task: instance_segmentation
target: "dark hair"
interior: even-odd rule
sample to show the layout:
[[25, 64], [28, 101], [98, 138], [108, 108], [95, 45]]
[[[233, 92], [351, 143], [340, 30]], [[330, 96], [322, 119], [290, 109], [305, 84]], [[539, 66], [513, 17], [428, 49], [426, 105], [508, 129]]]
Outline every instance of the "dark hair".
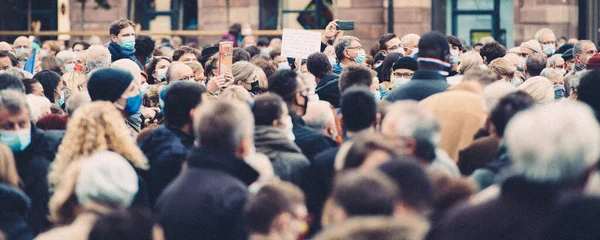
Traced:
[[266, 37], [259, 37], [257, 41], [257, 46], [260, 47], [268, 47], [270, 44], [270, 40]]
[[354, 136], [351, 143], [352, 145], [348, 151], [344, 160], [343, 170], [347, 170], [356, 168], [360, 167], [371, 153], [375, 151], [383, 151], [387, 153], [390, 157], [390, 159], [395, 157], [396, 155], [394, 147], [379, 134], [368, 133], [364, 133], [360, 135], [355, 137]]
[[109, 33], [112, 35], [118, 35], [122, 29], [124, 29], [128, 27], [131, 27], [135, 29], [135, 25], [132, 21], [125, 19], [122, 19], [112, 22], [109, 28]]
[[193, 120], [190, 117], [190, 110], [193, 109], [201, 103], [202, 99], [202, 94], [206, 92], [206, 88], [200, 84], [189, 82], [174, 82], [167, 87], [164, 99], [164, 118], [168, 125], [176, 128], [180, 128]]
[[246, 202], [244, 209], [244, 215], [248, 229], [250, 233], [258, 233], [267, 234], [270, 232], [272, 224], [276, 217], [282, 213], [289, 212], [293, 214], [294, 208], [298, 205], [304, 205], [305, 203], [304, 196], [301, 190], [291, 183], [282, 181], [265, 185], [255, 194], [251, 194]]
[[54, 93], [61, 80], [61, 77], [56, 73], [52, 71], [46, 70], [44, 70], [40, 72], [33, 76], [33, 79], [35, 79], [40, 82], [44, 90], [44, 95], [53, 103], [55, 102]]
[[233, 52], [232, 62], [235, 63], [239, 61], [247, 61], [249, 62], [251, 58], [250, 54], [245, 50], [241, 48], [235, 48], [234, 47]]
[[425, 172], [417, 163], [419, 161], [406, 156], [403, 156], [383, 164], [378, 169], [394, 180], [401, 190], [401, 201], [418, 211], [425, 212], [429, 210], [435, 201], [435, 192], [427, 174]]
[[539, 76], [543, 70], [546, 66], [546, 62], [547, 58], [545, 53], [532, 53], [527, 57], [526, 62], [527, 73], [532, 77], [537, 76]]
[[146, 73], [148, 77], [147, 80], [148, 84], [154, 84], [158, 83], [152, 74], [155, 69], [156, 69], [156, 65], [162, 60], [165, 60], [171, 63], [171, 61], [168, 57], [160, 56], [155, 56], [151, 61], [146, 67], [145, 72]]
[[340, 107], [345, 128], [349, 131], [357, 132], [373, 126], [376, 119], [377, 111], [377, 104], [374, 99], [372, 94], [368, 88], [364, 87], [355, 86], [344, 91], [341, 97]]
[[0, 58], [7, 57], [10, 59], [12, 66], [12, 67], [16, 67], [18, 65], [18, 61], [15, 55], [8, 51], [2, 50], [4, 51], [0, 51]]
[[89, 233], [89, 240], [102, 240], [106, 239], [119, 240], [130, 240], [134, 239], [139, 240], [153, 240], [153, 230], [156, 220], [150, 211], [142, 208], [132, 208], [130, 209], [120, 209], [103, 216], [101, 216], [97, 219]]
[[339, 87], [342, 94], [344, 91], [352, 86], [363, 86], [370, 87], [372, 83], [374, 75], [371, 70], [364, 66], [359, 64], [351, 64], [344, 67], [340, 75], [339, 80]]
[[[87, 50], [90, 46], [90, 44], [86, 42], [81, 41], [79, 42], [75, 42], [72, 44], [72, 48], [73, 50], [76, 45], [81, 45], [83, 46], [83, 50]], [[137, 43], [136, 44], [137, 46]]]
[[504, 46], [497, 42], [494, 42], [486, 44], [480, 49], [480, 54], [483, 59], [485, 56], [485, 61], [486, 63], [490, 63], [494, 60], [498, 58], [504, 57], [506, 54], [506, 50]]
[[135, 41], [135, 54], [136, 58], [137, 56], [145, 58], [151, 56], [155, 48], [155, 42], [150, 36], [144, 35], [137, 35]]
[[231, 25], [228, 32], [231, 34], [235, 35], [237, 37], [241, 32], [241, 24], [237, 23], [235, 23]]
[[600, 99], [597, 94], [600, 93], [600, 69], [595, 69], [588, 72], [581, 77], [579, 85], [577, 88], [577, 100], [587, 104], [595, 111], [597, 117], [600, 117]]
[[66, 130], [67, 120], [68, 122], [68, 116], [66, 116], [58, 114], [49, 114], [41, 118], [35, 123], [37, 127], [43, 130]]
[[271, 77], [269, 78], [269, 82], [268, 84], [269, 88], [269, 92], [279, 95], [287, 103], [293, 102], [295, 94], [298, 92], [298, 86], [297, 73], [291, 70], [283, 70], [277, 72]]
[[448, 41], [450, 45], [452, 45], [454, 47], [458, 47], [460, 52], [461, 51], [464, 49], [461, 40], [457, 37], [452, 35], [448, 35], [447, 38]]
[[200, 59], [201, 53], [196, 49], [191, 47], [185, 46], [181, 46], [175, 50], [173, 54], [173, 61], [179, 61], [179, 60], [184, 54], [191, 53], [195, 55], [197, 60]]
[[262, 69], [268, 79], [269, 78], [277, 71], [277, 69], [274, 64], [273, 65], [270, 61], [260, 58], [256, 57], [251, 60], [251, 63]]
[[274, 60], [276, 57], [281, 55], [281, 51], [278, 49], [271, 51], [269, 55], [272, 60]]
[[335, 185], [333, 190], [332, 197], [335, 203], [344, 209], [348, 217], [361, 216], [372, 216], [377, 215], [392, 216], [394, 211], [395, 205], [400, 195], [399, 188], [390, 178], [378, 171], [367, 172], [358, 170], [354, 170], [343, 173], [336, 178]]
[[[205, 63], [204, 70], [205, 68], [204, 75], [208, 78], [213, 77], [212, 74], [213, 71], [218, 69], [218, 56], [214, 56], [214, 55], [210, 57]], [[219, 74], [218, 72], [217, 74]]]
[[256, 56], [260, 54], [260, 50], [257, 46], [251, 45], [252, 46], [248, 46], [244, 48], [245, 51], [249, 53], [251, 59]]
[[25, 93], [27, 94], [31, 94], [33, 91], [33, 85], [36, 85], [34, 84], [39, 83], [39, 81], [35, 79], [23, 79], [22, 81], [25, 87]]
[[491, 121], [496, 129], [496, 133], [499, 137], [503, 137], [505, 129], [507, 125], [514, 115], [515, 115], [519, 112], [527, 109], [535, 104], [535, 100], [528, 94], [522, 91], [518, 91], [509, 94], [501, 98], [495, 106], [491, 111], [490, 115]]
[[475, 48], [477, 46], [483, 46], [483, 43], [478, 42], [478, 43], [473, 44], [473, 46], [471, 47]]
[[399, 59], [403, 57], [402, 53], [394, 52], [390, 53], [385, 57], [383, 62], [381, 66], [381, 79], [379, 79], [379, 82], [389, 82], [390, 80], [392, 68], [395, 62]]
[[378, 42], [380, 51], [381, 50], [387, 50], [387, 48], [386, 43], [392, 39], [398, 37], [395, 34], [391, 33], [387, 33], [383, 35], [382, 35], [379, 40]]
[[424, 34], [420, 39], [418, 45], [419, 50], [418, 51], [418, 56], [420, 57], [433, 58], [445, 61], [450, 54], [449, 49], [449, 45], [447, 39], [445, 35], [437, 31], [432, 31]]
[[4, 73], [0, 73], [0, 91], [3, 90], [9, 89], [17, 91], [23, 93], [25, 93], [26, 90], [24, 85], [23, 82], [16, 77], [12, 75]]
[[332, 68], [327, 56], [323, 53], [318, 52], [312, 54], [307, 57], [307, 70], [317, 78], [321, 79], [331, 72]]
[[274, 120], [279, 120], [283, 112], [282, 107], [285, 103], [281, 97], [275, 94], [271, 93], [266, 93], [256, 97], [254, 100], [254, 107], [251, 109], [255, 119], [255, 126], [271, 126]]

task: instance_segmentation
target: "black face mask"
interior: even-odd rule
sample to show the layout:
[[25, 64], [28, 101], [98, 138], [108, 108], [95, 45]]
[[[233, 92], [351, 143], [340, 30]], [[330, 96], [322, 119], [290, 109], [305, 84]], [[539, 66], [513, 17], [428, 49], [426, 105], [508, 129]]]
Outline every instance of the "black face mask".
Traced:
[[258, 91], [259, 89], [259, 81], [253, 81], [255, 82], [251, 83], [251, 88], [250, 92], [253, 92], [254, 93]]
[[[304, 116], [305, 112], [306, 114], [308, 103], [308, 96], [301, 95], [304, 99], [304, 103], [303, 105], [299, 105], [301, 104], [296, 101], [298, 100], [295, 100], [297, 105], [302, 107], [303, 108], [303, 112], [301, 116]], [[295, 97], [294, 99], [296, 99]]]

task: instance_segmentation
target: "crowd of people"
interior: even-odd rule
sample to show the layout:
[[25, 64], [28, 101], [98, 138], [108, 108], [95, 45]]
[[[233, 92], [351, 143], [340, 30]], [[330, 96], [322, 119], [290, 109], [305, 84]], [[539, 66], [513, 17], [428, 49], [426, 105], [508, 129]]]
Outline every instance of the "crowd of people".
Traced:
[[401, 36], [385, 33], [374, 47], [362, 46], [360, 39], [338, 29], [333, 20], [322, 33], [321, 51], [300, 60], [281, 55], [281, 39], [252, 36], [250, 25], [233, 24], [222, 41], [233, 41], [233, 65], [222, 74], [219, 70], [219, 43], [199, 48], [193, 43], [182, 44], [181, 38], [163, 39], [137, 35], [132, 21], [121, 19], [109, 25], [110, 42], [104, 44], [98, 37], [68, 45], [51, 39], [40, 44], [35, 38], [19, 37], [12, 43], [0, 42], [0, 239], [14, 240], [47, 239], [225, 239], [280, 240], [312, 239], [323, 240], [352, 239], [600, 239], [600, 124], [600, 55], [593, 41], [556, 37], [551, 29], [541, 29], [531, 39], [510, 50], [489, 36], [470, 47], [463, 39], [434, 32]]

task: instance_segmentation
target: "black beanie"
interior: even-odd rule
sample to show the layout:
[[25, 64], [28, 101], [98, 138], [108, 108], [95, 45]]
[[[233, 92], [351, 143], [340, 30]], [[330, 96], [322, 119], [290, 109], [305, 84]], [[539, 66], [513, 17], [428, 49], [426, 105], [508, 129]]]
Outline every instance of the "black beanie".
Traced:
[[123, 70], [112, 68], [103, 68], [97, 70], [92, 73], [88, 81], [87, 85], [88, 91], [92, 101], [106, 101], [113, 102], [119, 99], [129, 86], [133, 80], [133, 76], [128, 72]]
[[413, 71], [417, 71], [418, 69], [418, 65], [417, 61], [413, 58], [411, 57], [403, 57], [396, 60], [396, 61], [393, 66], [393, 70], [400, 69], [408, 69]]

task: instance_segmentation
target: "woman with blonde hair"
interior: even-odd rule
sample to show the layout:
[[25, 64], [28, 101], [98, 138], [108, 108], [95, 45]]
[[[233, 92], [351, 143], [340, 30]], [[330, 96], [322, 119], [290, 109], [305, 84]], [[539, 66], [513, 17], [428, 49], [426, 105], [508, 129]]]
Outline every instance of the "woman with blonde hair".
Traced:
[[17, 171], [14, 157], [11, 151], [6, 145], [0, 144], [0, 217], [0, 226], [6, 235], [7, 239], [32, 239], [32, 234], [31, 230], [26, 222], [27, 216], [30, 210], [30, 200], [25, 193], [20, 190], [22, 183]]
[[61, 81], [62, 79], [64, 85], [65, 99], [67, 99], [73, 94], [78, 92], [87, 91], [86, 78], [85, 74], [78, 72], [72, 71], [74, 72], [68, 72], [63, 74], [61, 78]]
[[488, 70], [490, 70], [496, 73], [498, 81], [499, 80], [503, 80], [507, 82], [511, 82], [515, 75], [516, 69], [517, 71], [516, 67], [507, 60], [503, 58], [498, 58], [494, 60], [488, 65]]
[[[89, 156], [101, 151], [112, 151], [124, 157], [132, 165], [137, 169], [148, 169], [148, 163], [146, 158], [135, 142], [129, 131], [127, 126], [120, 112], [111, 102], [97, 101], [80, 107], [74, 114], [69, 121], [65, 135], [59, 148], [55, 160], [51, 163], [48, 179], [51, 186], [57, 186], [65, 179], [66, 170], [72, 162], [80, 158]], [[147, 204], [146, 186], [144, 181], [140, 181], [140, 192], [136, 197], [135, 203], [144, 205]]]
[[483, 60], [479, 52], [469, 51], [459, 56], [459, 64], [457, 68], [458, 74], [454, 76], [448, 77], [447, 80], [450, 85], [458, 85], [462, 80], [466, 72], [471, 69], [478, 68], [483, 65]]
[[233, 64], [231, 69], [234, 80], [233, 84], [241, 86], [247, 90], [248, 92], [252, 93], [251, 95], [258, 90], [259, 86], [259, 81], [257, 75], [257, 67], [253, 64], [249, 62], [245, 61], [240, 61]]
[[240, 101], [244, 103], [248, 104], [252, 102], [252, 97], [248, 91], [244, 88], [241, 86], [235, 85], [233, 85], [228, 87], [222, 91], [218, 99], [235, 100]]
[[517, 90], [523, 91], [527, 93], [538, 103], [548, 103], [553, 102], [555, 98], [554, 89], [551, 81], [544, 77], [538, 76], [529, 79], [519, 86]]

